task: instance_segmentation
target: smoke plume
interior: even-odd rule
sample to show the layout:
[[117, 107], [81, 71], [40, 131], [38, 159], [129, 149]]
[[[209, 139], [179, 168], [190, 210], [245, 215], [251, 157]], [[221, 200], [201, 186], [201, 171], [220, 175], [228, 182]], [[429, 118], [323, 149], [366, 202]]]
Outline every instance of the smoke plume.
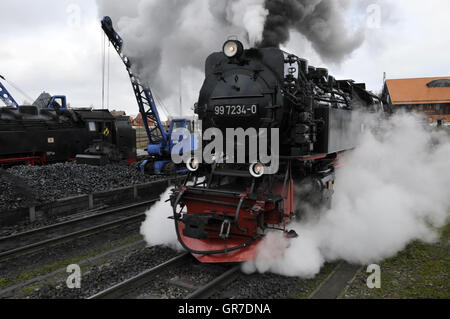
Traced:
[[343, 14], [348, 6], [347, 1], [324, 0], [266, 0], [265, 5], [269, 12], [263, 33], [263, 42], [259, 45], [263, 47], [270, 46], [278, 46], [286, 43], [289, 39], [291, 30], [295, 30], [304, 35], [311, 43], [313, 47], [321, 56], [325, 61], [340, 62], [349, 54], [359, 47], [364, 42], [364, 29], [360, 28], [354, 34], [350, 34], [345, 25], [345, 19]]
[[428, 130], [419, 122], [419, 118], [411, 115], [398, 115], [378, 126], [373, 121], [372, 130], [367, 130], [361, 140], [359, 147], [343, 159], [344, 166], [338, 170], [332, 209], [317, 218], [318, 212], [310, 212], [309, 217], [291, 227], [300, 235], [297, 239], [289, 241], [278, 233], [272, 233], [265, 239], [256, 262], [249, 262], [244, 267], [247, 272], [272, 272], [289, 276], [314, 277], [320, 270], [323, 264], [328, 261], [344, 260], [356, 264], [366, 264], [375, 263], [395, 255], [413, 241], [418, 240], [430, 243], [438, 239], [437, 228], [444, 226], [448, 223], [450, 215], [450, 137], [447, 133]]
[[247, 47], [260, 46], [276, 46], [288, 42], [290, 32], [300, 32], [311, 42], [315, 50], [327, 61], [340, 62], [360, 45], [364, 39], [362, 29], [351, 35], [346, 28], [344, 15], [348, 6], [347, 1], [317, 0], [183, 0], [135, 0], [126, 2], [115, 0], [97, 0], [100, 16], [108, 15], [112, 17], [118, 31], [125, 40], [125, 53], [133, 59], [137, 71], [143, 79], [149, 81], [154, 92], [161, 97], [172, 112], [177, 110], [173, 105], [179, 105], [179, 88], [182, 88], [183, 100], [190, 102], [183, 113], [190, 113], [189, 109], [196, 101], [204, 77], [203, 70], [206, 57], [213, 52], [221, 50], [223, 43], [231, 36], [237, 36]]

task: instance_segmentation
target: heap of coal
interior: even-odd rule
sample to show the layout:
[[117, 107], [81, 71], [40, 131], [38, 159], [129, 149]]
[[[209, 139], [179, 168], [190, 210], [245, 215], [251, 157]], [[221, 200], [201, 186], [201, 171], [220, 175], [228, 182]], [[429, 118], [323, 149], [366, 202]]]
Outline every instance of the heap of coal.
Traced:
[[40, 95], [33, 104], [33, 106], [35, 106], [39, 108], [47, 108], [50, 101], [52, 97], [49, 93], [44, 92], [40, 94]]
[[36, 201], [34, 196], [34, 192], [30, 189], [24, 180], [0, 168], [0, 211], [6, 208], [15, 208], [21, 206], [25, 207], [32, 206]]
[[111, 165], [102, 167], [74, 164], [56, 164], [47, 166], [16, 166], [7, 170], [0, 170], [0, 211], [6, 211], [18, 208], [24, 208], [52, 202], [58, 199], [110, 190], [118, 188], [147, 183], [160, 178], [160, 177], [141, 174], [135, 167]]

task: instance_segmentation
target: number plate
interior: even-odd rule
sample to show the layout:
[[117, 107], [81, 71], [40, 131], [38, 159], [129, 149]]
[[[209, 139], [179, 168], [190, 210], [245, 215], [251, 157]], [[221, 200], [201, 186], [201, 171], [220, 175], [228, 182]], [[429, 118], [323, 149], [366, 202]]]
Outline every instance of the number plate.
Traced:
[[258, 112], [258, 106], [257, 104], [254, 104], [250, 105], [219, 105], [214, 107], [214, 114], [217, 116], [247, 116], [256, 115]]

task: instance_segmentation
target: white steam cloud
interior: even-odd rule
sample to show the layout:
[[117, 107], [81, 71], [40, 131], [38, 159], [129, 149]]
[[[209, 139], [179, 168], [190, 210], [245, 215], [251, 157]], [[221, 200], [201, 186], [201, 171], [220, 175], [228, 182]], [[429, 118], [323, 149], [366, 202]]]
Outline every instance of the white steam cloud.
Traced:
[[[425, 127], [418, 116], [404, 114], [395, 116], [388, 120], [376, 121], [373, 116], [365, 118], [367, 128], [361, 139], [359, 147], [346, 155], [341, 161], [344, 166], [337, 171], [335, 192], [332, 209], [323, 213], [312, 212], [300, 222], [291, 224], [289, 229], [294, 229], [300, 236], [296, 239], [287, 239], [279, 232], [273, 232], [268, 234], [260, 247], [258, 259], [254, 262], [248, 262], [243, 266], [244, 272], [271, 272], [283, 275], [311, 278], [318, 274], [325, 262], [343, 260], [355, 264], [367, 264], [377, 262], [395, 255], [413, 241], [418, 240], [431, 243], [438, 239], [437, 229], [446, 225], [450, 217], [450, 135], [445, 131], [431, 130]], [[146, 221], [142, 224], [141, 231], [149, 246], [162, 245], [181, 250], [176, 237], [173, 220], [167, 218], [172, 215], [171, 206], [167, 201], [171, 192], [169, 188], [157, 204], [148, 212]]]
[[170, 203], [166, 201], [170, 198], [171, 188], [170, 188], [165, 191], [161, 198], [146, 214], [146, 219], [141, 226], [140, 232], [149, 246], [165, 246], [177, 250], [181, 250], [182, 248], [177, 239], [173, 220], [168, 218], [173, 215], [172, 214]]
[[265, 7], [265, 0], [228, 0], [226, 1], [222, 1], [219, 5], [213, 4], [210, 0], [210, 9], [219, 14], [219, 16], [223, 15], [224, 20], [233, 26], [242, 26], [248, 35], [244, 38], [248, 43], [252, 47], [261, 42], [263, 34], [265, 22], [269, 12]]
[[413, 241], [418, 240], [430, 243], [438, 239], [437, 228], [445, 226], [450, 216], [450, 137], [447, 133], [427, 130], [415, 115], [397, 115], [387, 121], [381, 122], [381, 126], [374, 125], [364, 135], [358, 148], [344, 158], [344, 166], [338, 170], [332, 209], [318, 218], [308, 218], [290, 227], [299, 234], [299, 238], [289, 241], [277, 232], [268, 235], [261, 247], [258, 260], [244, 264], [244, 270], [248, 272], [272, 272], [289, 276], [314, 277], [326, 261], [344, 260], [356, 264], [367, 264], [377, 262], [395, 255]]

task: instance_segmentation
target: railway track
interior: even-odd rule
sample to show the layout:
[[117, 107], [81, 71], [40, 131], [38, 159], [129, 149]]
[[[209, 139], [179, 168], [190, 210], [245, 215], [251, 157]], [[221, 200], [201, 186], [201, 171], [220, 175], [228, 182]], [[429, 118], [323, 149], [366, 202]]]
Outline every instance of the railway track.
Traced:
[[[183, 275], [178, 275], [179, 269], [187, 267], [196, 262], [190, 254], [185, 253], [155, 267], [145, 271], [131, 278], [88, 298], [89, 299], [106, 299], [149, 298], [154, 299], [160, 297], [156, 294], [148, 293], [152, 291], [162, 292], [147, 286], [153, 282], [160, 281], [165, 290], [175, 286], [183, 288], [186, 293], [177, 297], [177, 299], [207, 299], [211, 297], [216, 298], [221, 295], [221, 289], [236, 280], [241, 275], [240, 270], [240, 265], [222, 267], [222, 271], [218, 271], [218, 275], [207, 282], [199, 285], [187, 283], [183, 281]], [[308, 299], [336, 299], [340, 297], [348, 283], [352, 280], [361, 267], [341, 262], [339, 262], [329, 276], [321, 282], [313, 292], [309, 295]], [[203, 267], [197, 269], [200, 271], [207, 271], [208, 267], [217, 267], [217, 265], [202, 265]], [[196, 276], [192, 271], [191, 275]]]
[[[240, 274], [240, 265], [228, 266], [216, 266], [217, 275], [211, 277], [214, 277], [205, 283], [200, 285], [187, 283], [183, 281], [183, 275], [178, 273], [182, 269], [190, 265], [196, 267], [198, 272], [203, 272], [214, 266], [210, 265], [198, 265], [192, 256], [188, 253], [184, 253], [166, 262], [141, 273], [136, 276], [92, 296], [88, 299], [122, 299], [139, 297], [156, 299], [159, 296], [148, 294], [153, 289], [146, 287], [148, 284], [157, 281], [162, 282], [166, 288], [175, 287], [182, 288], [186, 293], [178, 299], [205, 299], [210, 297], [222, 287], [238, 278]], [[184, 267], [176, 267], [181, 265]]]
[[[204, 265], [199, 263], [189, 254], [185, 253], [137, 275], [110, 288], [89, 297], [89, 299], [164, 298], [193, 299], [222, 298], [221, 288], [236, 281], [240, 274], [240, 265]], [[145, 211], [148, 206], [158, 201], [159, 197], [154, 199], [124, 206], [94, 211], [89, 211], [82, 214], [77, 214], [74, 219], [56, 224], [6, 237], [0, 238], [0, 263], [23, 255], [27, 255], [80, 238], [100, 233], [126, 225], [143, 221], [145, 217]], [[346, 285], [356, 272], [359, 267], [339, 263], [333, 273], [308, 297], [312, 299], [331, 299], [338, 298]], [[213, 272], [201, 280], [196, 280], [197, 273], [206, 273]], [[151, 287], [156, 280], [161, 283], [158, 287]], [[14, 289], [7, 289], [4, 293], [9, 293]], [[174, 294], [173, 289], [181, 290]], [[165, 294], [166, 289], [172, 292]], [[12, 287], [16, 290], [20, 288]]]
[[0, 263], [16, 257], [24, 255], [67, 242], [74, 239], [103, 232], [120, 226], [145, 220], [145, 209], [152, 204], [158, 201], [159, 197], [154, 199], [132, 204], [103, 210], [95, 212], [91, 211], [82, 214], [78, 214], [78, 217], [71, 220], [48, 226], [1, 238], [0, 239]]
[[[185, 292], [173, 295], [173, 290], [171, 296], [177, 299], [193, 299], [224, 298], [231, 299], [235, 294], [239, 295], [238, 291], [230, 290], [223, 293], [224, 289], [237, 280], [241, 275], [241, 265], [222, 265], [200, 264], [188, 253], [184, 253], [174, 258], [94, 295], [87, 299], [157, 299], [166, 298], [163, 291], [179, 288]], [[338, 299], [361, 268], [361, 266], [351, 265], [342, 261], [335, 265], [334, 268], [329, 275], [318, 283], [316, 288], [309, 294], [308, 299]], [[215, 273], [209, 280], [197, 281], [191, 277], [196, 278], [197, 273], [206, 272], [210, 272], [213, 268]], [[155, 281], [160, 283], [155, 285]]]

